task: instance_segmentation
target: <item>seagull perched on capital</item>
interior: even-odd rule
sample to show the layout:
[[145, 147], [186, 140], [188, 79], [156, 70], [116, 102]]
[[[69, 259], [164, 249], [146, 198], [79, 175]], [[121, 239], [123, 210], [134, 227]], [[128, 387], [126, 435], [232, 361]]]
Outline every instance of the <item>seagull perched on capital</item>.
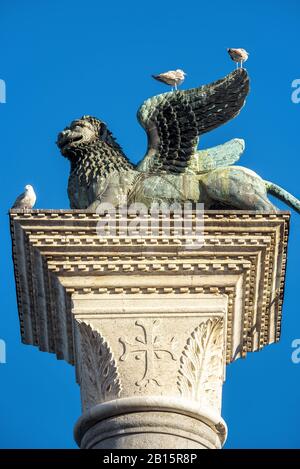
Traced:
[[32, 209], [35, 204], [36, 200], [36, 195], [34, 190], [32, 186], [30, 185], [25, 185], [25, 190], [22, 194], [18, 196], [13, 205], [12, 208], [28, 209]]

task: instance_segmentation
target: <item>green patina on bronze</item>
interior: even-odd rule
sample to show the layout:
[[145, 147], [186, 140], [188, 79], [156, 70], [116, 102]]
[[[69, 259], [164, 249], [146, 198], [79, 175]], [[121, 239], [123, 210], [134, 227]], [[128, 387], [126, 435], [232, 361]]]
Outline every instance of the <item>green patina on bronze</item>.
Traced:
[[245, 69], [238, 69], [217, 82], [196, 88], [165, 93], [148, 99], [143, 103], [138, 112], [138, 119], [147, 133], [148, 145], [146, 154], [138, 165], [130, 163], [104, 122], [94, 117], [84, 116], [80, 119], [72, 122], [70, 126], [59, 134], [57, 143], [63, 156], [69, 159], [71, 166], [68, 189], [71, 208], [94, 211], [102, 202], [117, 205], [136, 202], [143, 203], [149, 207], [154, 203], [195, 202], [203, 202], [206, 209], [235, 209], [273, 211], [277, 209], [268, 199], [268, 194], [272, 194], [300, 212], [300, 201], [276, 184], [266, 181], [249, 169], [233, 165], [238, 161], [244, 150], [244, 140], [234, 139], [210, 149], [198, 150], [199, 139], [201, 135], [214, 129], [236, 117], [239, 113], [249, 92], [249, 78]]

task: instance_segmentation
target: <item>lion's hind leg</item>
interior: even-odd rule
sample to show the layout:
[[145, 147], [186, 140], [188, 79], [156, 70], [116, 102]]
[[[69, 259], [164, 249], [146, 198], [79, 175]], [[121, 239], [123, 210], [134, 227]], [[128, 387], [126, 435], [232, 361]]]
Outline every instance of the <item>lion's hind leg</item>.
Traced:
[[226, 204], [230, 209], [251, 210], [266, 212], [273, 212], [279, 210], [268, 200], [266, 187], [264, 181], [254, 172], [245, 168], [232, 166], [234, 167], [220, 168], [210, 173], [205, 176], [205, 188], [208, 195], [211, 199], [222, 204]]

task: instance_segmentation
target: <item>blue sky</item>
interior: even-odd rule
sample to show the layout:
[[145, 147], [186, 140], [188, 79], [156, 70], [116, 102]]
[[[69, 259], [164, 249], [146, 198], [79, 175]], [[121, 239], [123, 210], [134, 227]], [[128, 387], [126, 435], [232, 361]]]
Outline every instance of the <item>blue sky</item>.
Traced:
[[[0, 0], [0, 79], [5, 80], [7, 91], [6, 104], [0, 104], [1, 206], [0, 214], [1, 230], [1, 291], [0, 338], [6, 341], [7, 364], [0, 364], [0, 448], [76, 448], [72, 435], [74, 423], [80, 414], [80, 398], [72, 367], [33, 347], [21, 345], [16, 304], [7, 211], [18, 194], [28, 182], [35, 187], [38, 197], [36, 208], [68, 208], [66, 189], [69, 167], [54, 144], [58, 132], [74, 118], [88, 113], [105, 120], [132, 161], [138, 161], [145, 153], [146, 137], [136, 120], [137, 107], [148, 97], [166, 91], [165, 86], [151, 79], [150, 74], [181, 67], [189, 74], [182, 88], [194, 87], [220, 78], [231, 71], [234, 65], [227, 56], [226, 47], [244, 47], [251, 53], [247, 66], [251, 79], [251, 92], [245, 108], [237, 119], [203, 137], [199, 143], [202, 148], [218, 144], [235, 137], [246, 139], [246, 150], [240, 163], [256, 171], [264, 178], [276, 182], [299, 197], [300, 144], [299, 131], [300, 104], [291, 103], [292, 81], [300, 77], [299, 54], [299, 28], [300, 4], [298, 0], [205, 1], [185, 0], [140, 2], [136, 1], [56, 0]], [[300, 336], [300, 310], [298, 297], [300, 216], [293, 212], [292, 216], [281, 342], [229, 365], [223, 395], [223, 415], [230, 429], [226, 448], [300, 448], [299, 420], [300, 366], [291, 362], [291, 342]]]

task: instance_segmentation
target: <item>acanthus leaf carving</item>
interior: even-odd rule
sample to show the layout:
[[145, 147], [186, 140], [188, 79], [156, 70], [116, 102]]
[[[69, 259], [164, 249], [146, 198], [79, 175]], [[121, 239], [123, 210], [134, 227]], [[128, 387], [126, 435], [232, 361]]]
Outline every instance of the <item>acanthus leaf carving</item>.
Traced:
[[94, 330], [90, 325], [83, 322], [77, 322], [79, 328], [81, 341], [81, 353], [80, 378], [82, 406], [85, 410], [101, 402], [119, 397], [121, 390], [121, 384], [116, 363], [111, 350], [108, 344], [98, 331]]
[[220, 409], [223, 372], [223, 318], [214, 318], [202, 323], [193, 331], [187, 342], [180, 359], [180, 368], [178, 372], [178, 378], [177, 382], [180, 393], [185, 397], [198, 401], [201, 406], [208, 406]]

